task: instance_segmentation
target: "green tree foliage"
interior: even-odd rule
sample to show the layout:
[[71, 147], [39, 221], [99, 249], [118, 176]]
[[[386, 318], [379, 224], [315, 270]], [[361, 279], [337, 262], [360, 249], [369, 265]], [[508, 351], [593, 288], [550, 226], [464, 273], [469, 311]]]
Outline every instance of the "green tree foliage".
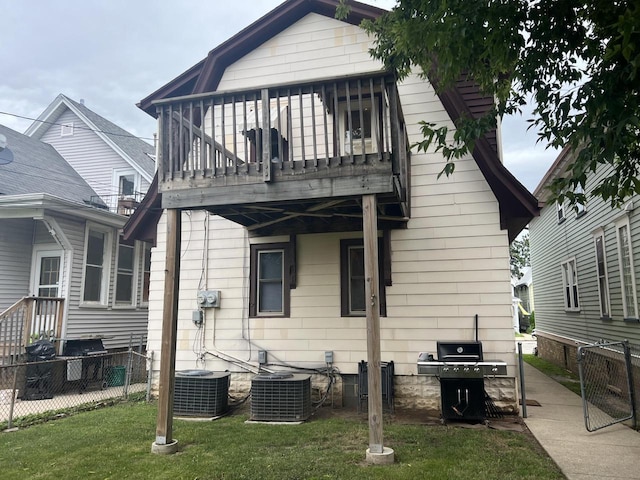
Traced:
[[[535, 105], [530, 123], [538, 132], [538, 140], [554, 147], [572, 149], [575, 153], [566, 176], [555, 181], [551, 188], [557, 199], [568, 198], [570, 202], [584, 202], [586, 196], [573, 193], [578, 185], [584, 188], [587, 175], [603, 164], [612, 166], [612, 174], [603, 180], [588, 194], [601, 197], [615, 206], [621, 203], [629, 196], [640, 191], [639, 167], [640, 147], [638, 136], [640, 129], [640, 2], [613, 0], [398, 0], [392, 11], [373, 22], [362, 24], [376, 38], [371, 54], [404, 78], [415, 67], [437, 79], [436, 88], [444, 89], [466, 74], [478, 82], [482, 92], [495, 98], [495, 108], [482, 119], [465, 118], [452, 136], [446, 127], [424, 122], [422, 126], [424, 140], [415, 146], [419, 149], [433, 148], [444, 153], [447, 163], [441, 173], [452, 174], [455, 160], [473, 149], [474, 141], [496, 125], [494, 118], [518, 113], [528, 101]], [[348, 0], [343, 0], [337, 14], [344, 15], [348, 10]]]
[[519, 279], [523, 276], [522, 271], [523, 267], [530, 266], [530, 259], [529, 236], [527, 232], [525, 234], [513, 241], [510, 247], [510, 265], [512, 277]]

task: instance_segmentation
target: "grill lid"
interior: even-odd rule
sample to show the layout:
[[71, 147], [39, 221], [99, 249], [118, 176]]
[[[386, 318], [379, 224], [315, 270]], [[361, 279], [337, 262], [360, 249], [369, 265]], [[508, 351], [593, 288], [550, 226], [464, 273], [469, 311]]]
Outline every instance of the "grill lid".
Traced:
[[437, 355], [439, 361], [448, 362], [477, 362], [483, 360], [482, 343], [479, 341], [437, 341]]

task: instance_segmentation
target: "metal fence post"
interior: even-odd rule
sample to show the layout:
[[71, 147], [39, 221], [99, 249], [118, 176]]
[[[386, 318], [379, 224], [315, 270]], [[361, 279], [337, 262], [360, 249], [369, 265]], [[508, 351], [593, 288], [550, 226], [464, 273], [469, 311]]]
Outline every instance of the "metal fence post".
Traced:
[[8, 418], [8, 428], [11, 429], [12, 427], [14, 407], [16, 398], [17, 377], [18, 375], [18, 366], [14, 366], [14, 375], [12, 388]]
[[522, 417], [527, 419], [527, 413], [526, 396], [525, 389], [524, 370], [523, 361], [522, 342], [518, 342], [518, 355], [519, 361], [520, 383], [521, 396], [522, 408]]
[[624, 353], [627, 372], [628, 377], [627, 378], [628, 387], [630, 394], [630, 398], [632, 417], [633, 428], [637, 429], [636, 401], [635, 394], [632, 362], [631, 361], [631, 352], [628, 340], [624, 340]]

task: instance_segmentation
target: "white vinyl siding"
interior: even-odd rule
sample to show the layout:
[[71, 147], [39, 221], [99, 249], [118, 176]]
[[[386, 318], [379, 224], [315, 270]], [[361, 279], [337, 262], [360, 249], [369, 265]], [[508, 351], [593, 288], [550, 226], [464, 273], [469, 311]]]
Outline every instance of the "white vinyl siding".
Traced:
[[[112, 180], [114, 170], [131, 170], [132, 166], [118, 154], [94, 132], [87, 128], [75, 128], [73, 136], [60, 136], [59, 127], [50, 129], [44, 133], [40, 140], [53, 146], [93, 189], [97, 194], [105, 199], [105, 203], [109, 204], [110, 196], [118, 194], [118, 184], [114, 185]], [[74, 113], [67, 109], [56, 122], [63, 124], [83, 125], [84, 123]], [[142, 178], [138, 186], [140, 192], [146, 192], [150, 184]]]
[[618, 255], [620, 270], [620, 278], [622, 289], [622, 296], [624, 316], [625, 319], [638, 319], [637, 293], [636, 288], [635, 271], [633, 261], [633, 255], [631, 247], [630, 228], [628, 217], [624, 218], [616, 222], [616, 230], [618, 251]]
[[561, 263], [563, 286], [565, 304], [564, 305], [567, 311], [580, 311], [578, 287], [578, 280], [576, 262], [575, 258], [574, 258]]
[[34, 222], [30, 219], [0, 219], [0, 313], [29, 293], [29, 288], [31, 257], [32, 249], [28, 247], [32, 242], [34, 227]]

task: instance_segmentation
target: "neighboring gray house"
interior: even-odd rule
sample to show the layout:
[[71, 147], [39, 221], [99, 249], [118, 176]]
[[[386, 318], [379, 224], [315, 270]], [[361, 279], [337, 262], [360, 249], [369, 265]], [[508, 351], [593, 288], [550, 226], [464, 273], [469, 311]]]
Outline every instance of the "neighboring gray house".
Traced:
[[27, 130], [24, 134], [52, 145], [95, 191], [109, 207], [113, 211], [129, 215], [147, 191], [155, 173], [155, 148], [87, 108], [82, 100], [78, 103], [61, 94], [56, 98]]
[[[573, 208], [566, 203], [549, 202], [546, 188], [553, 179], [563, 174], [574, 154], [565, 148], [544, 177], [534, 193], [544, 204], [540, 216], [530, 222], [530, 251], [535, 292], [536, 331], [538, 335], [538, 350], [540, 355], [568, 368], [575, 369], [576, 345], [604, 340], [613, 341], [629, 340], [632, 345], [640, 346], [640, 316], [638, 306], [637, 281], [640, 270], [640, 217], [636, 209], [640, 204], [640, 198], [634, 196], [621, 208], [613, 208], [599, 197], [589, 197], [587, 203]], [[588, 193], [601, 180], [610, 174], [610, 170], [603, 166], [589, 176], [585, 189]]]
[[26, 336], [42, 334], [63, 338], [75, 338], [88, 335], [106, 336], [105, 348], [127, 347], [131, 333], [137, 336], [146, 335], [150, 245], [140, 242], [123, 242], [119, 234], [128, 217], [110, 211], [94, 190], [51, 145], [0, 125], [0, 134], [4, 136], [14, 160], [0, 166], [0, 286], [0, 335], [4, 335], [3, 343], [9, 341], [10, 332], [5, 331], [8, 323], [7, 310], [21, 302], [36, 302], [36, 316]]

